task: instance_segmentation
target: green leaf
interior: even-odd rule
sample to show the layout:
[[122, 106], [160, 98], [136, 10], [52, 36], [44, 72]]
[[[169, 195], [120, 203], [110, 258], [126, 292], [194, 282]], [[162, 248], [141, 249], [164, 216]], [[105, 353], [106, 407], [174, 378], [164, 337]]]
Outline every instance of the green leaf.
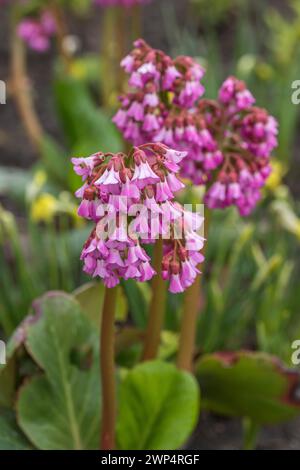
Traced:
[[99, 151], [104, 151], [117, 152], [122, 150], [122, 142], [120, 136], [111, 120], [102, 110], [97, 108], [92, 100], [87, 87], [83, 83], [73, 78], [70, 77], [66, 78], [59, 78], [55, 84], [55, 92], [56, 96], [57, 110], [65, 132], [69, 145], [72, 150], [74, 155], [85, 155]]
[[203, 406], [212, 411], [230, 416], [248, 417], [256, 424], [272, 424], [291, 419], [300, 413], [300, 402], [298, 394], [300, 383], [300, 374], [296, 371], [286, 369], [277, 358], [263, 353], [241, 352], [228, 353], [224, 352], [203, 356], [199, 361], [196, 368], [196, 372], [202, 391]]
[[8, 411], [2, 411], [0, 414], [0, 450], [28, 450], [32, 447], [18, 429], [15, 419], [14, 414]]
[[15, 360], [8, 360], [6, 365], [0, 365], [0, 407], [12, 407], [15, 393]]
[[[96, 327], [99, 331], [100, 325], [100, 313], [101, 313], [104, 300], [105, 291], [105, 287], [103, 283], [99, 282], [92, 282], [85, 284], [72, 293], [79, 303], [82, 310]], [[125, 321], [128, 310], [127, 300], [123, 293], [122, 289], [118, 287], [117, 292], [116, 316], [116, 320], [121, 321]]]
[[127, 373], [120, 386], [120, 402], [117, 432], [118, 447], [122, 450], [157, 450], [166, 449], [171, 450], [181, 447], [188, 438], [197, 422], [199, 410], [199, 390], [197, 384], [192, 375], [179, 370], [173, 365], [158, 361], [153, 361], [139, 365]]
[[97, 346], [97, 334], [86, 317], [81, 311], [78, 302], [68, 295], [61, 293], [51, 293], [40, 299], [38, 307], [41, 313], [39, 320], [28, 327], [25, 346], [35, 360], [46, 374], [34, 378], [22, 387], [17, 405], [19, 425], [31, 441], [40, 449], [46, 450], [75, 449], [97, 449], [99, 440], [100, 416], [100, 401], [99, 368]]
[[137, 327], [142, 329], [146, 327], [147, 321], [148, 310], [149, 294], [149, 288], [148, 284], [144, 283], [138, 283], [130, 279], [126, 281], [121, 281], [121, 284], [123, 287], [128, 300], [129, 307], [135, 324]]
[[48, 175], [54, 179], [56, 183], [62, 185], [64, 188], [66, 185], [66, 175], [68, 174], [68, 170], [70, 166], [70, 158], [67, 153], [67, 152], [60, 148], [54, 139], [49, 136], [45, 136], [41, 146], [41, 157], [47, 171]]
[[31, 172], [27, 170], [19, 169], [12, 167], [4, 167], [0, 166], [0, 195], [8, 196], [14, 199], [18, 202], [24, 204], [26, 189], [31, 180], [32, 176]]

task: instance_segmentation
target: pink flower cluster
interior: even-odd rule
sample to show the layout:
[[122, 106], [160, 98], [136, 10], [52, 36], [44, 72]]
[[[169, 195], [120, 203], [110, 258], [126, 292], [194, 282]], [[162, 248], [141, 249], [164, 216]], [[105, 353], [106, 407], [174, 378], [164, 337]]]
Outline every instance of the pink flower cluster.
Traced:
[[[204, 88], [200, 81], [204, 74], [203, 68], [189, 57], [183, 56], [173, 60], [161, 51], [153, 49], [142, 40], [135, 41], [135, 49], [123, 60], [121, 64], [125, 71], [130, 74], [129, 85], [136, 90], [120, 97], [121, 108], [113, 119], [115, 123], [123, 133], [125, 138], [135, 145], [139, 145], [148, 141], [161, 141], [168, 145], [173, 141], [168, 124], [171, 118], [170, 110], [187, 110], [193, 107], [204, 92]], [[184, 132], [183, 128], [178, 132]]]
[[95, 4], [98, 5], [106, 7], [107, 6], [123, 6], [128, 8], [133, 6], [135, 5], [148, 3], [151, 0], [94, 0]]
[[18, 28], [18, 34], [21, 39], [32, 49], [38, 52], [46, 52], [50, 47], [50, 40], [56, 32], [56, 24], [51, 12], [45, 11], [38, 17], [33, 18], [29, 17], [24, 19], [19, 23]]
[[[87, 158], [73, 158], [72, 162], [76, 173], [82, 177], [84, 184], [75, 194], [82, 200], [78, 212], [80, 216], [93, 220], [96, 225], [84, 246], [81, 257], [84, 262], [84, 271], [94, 277], [99, 276], [107, 287], [113, 287], [119, 283], [121, 279], [134, 279], [142, 282], [150, 280], [156, 273], [151, 265], [151, 261], [142, 244], [154, 243], [157, 238], [164, 238], [163, 278], [170, 281], [170, 291], [174, 293], [183, 291], [193, 283], [199, 272], [197, 267], [204, 257], [198, 252], [203, 248], [204, 240], [196, 231], [204, 220], [194, 221], [194, 214], [186, 212], [180, 204], [174, 202], [174, 193], [185, 185], [175, 176], [179, 169], [178, 164], [187, 154], [173, 150], [162, 144], [146, 144], [139, 147], [134, 147], [128, 155], [122, 153], [112, 154], [98, 153]], [[167, 213], [170, 223], [168, 236], [162, 219]], [[184, 224], [181, 238], [175, 236], [175, 228]], [[130, 221], [131, 230], [126, 229]]]
[[[204, 101], [200, 106], [201, 113], [206, 117], [207, 126], [214, 138], [222, 155], [222, 159], [216, 171], [207, 175], [209, 184], [205, 199], [209, 208], [223, 208], [233, 205], [237, 206], [241, 215], [245, 216], [250, 214], [255, 207], [261, 196], [261, 189], [264, 185], [271, 172], [270, 159], [272, 151], [277, 145], [278, 123], [266, 110], [254, 106], [255, 100], [243, 82], [234, 77], [230, 77], [222, 84], [219, 94], [218, 100], [212, 104], [208, 101]], [[195, 162], [195, 172], [199, 165]]]
[[142, 40], [137, 40], [133, 51], [120, 64], [130, 76], [129, 83], [133, 90], [120, 97], [121, 106], [113, 120], [126, 139], [136, 146], [148, 141], [161, 142], [180, 151], [184, 149], [189, 153], [181, 164], [181, 175], [196, 184], [206, 185], [207, 189], [205, 201], [210, 208], [223, 208], [233, 205], [237, 206], [242, 215], [247, 215], [252, 211], [260, 197], [260, 190], [270, 173], [270, 156], [277, 143], [277, 124], [274, 118], [268, 115], [267, 111], [254, 107], [255, 100], [244, 83], [231, 76], [224, 82], [220, 90], [218, 100], [201, 99], [204, 89], [200, 81], [204, 74], [204, 69], [190, 57], [179, 57], [173, 60], [163, 52], [153, 49]]

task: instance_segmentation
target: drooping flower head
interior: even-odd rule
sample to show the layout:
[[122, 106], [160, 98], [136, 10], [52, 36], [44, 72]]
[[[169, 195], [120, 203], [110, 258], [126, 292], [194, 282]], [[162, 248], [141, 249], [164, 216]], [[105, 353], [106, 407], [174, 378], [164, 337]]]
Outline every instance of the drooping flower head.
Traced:
[[56, 25], [53, 15], [48, 11], [43, 11], [39, 16], [35, 17], [26, 17], [19, 23], [17, 31], [20, 38], [32, 49], [38, 52], [45, 52], [50, 49], [50, 44], [51, 38], [55, 35], [56, 31]]
[[120, 97], [121, 107], [114, 118], [115, 123], [127, 140], [138, 145], [150, 140], [163, 143], [173, 148], [187, 151], [187, 157], [181, 161], [181, 175], [191, 180], [193, 184], [206, 186], [207, 191], [205, 201], [210, 208], [224, 208], [235, 204], [242, 215], [248, 215], [254, 208], [260, 197], [260, 190], [270, 173], [270, 156], [277, 143], [277, 122], [265, 110], [254, 107], [255, 100], [245, 84], [233, 77], [229, 77], [221, 87], [218, 100], [208, 100], [202, 98], [204, 90], [200, 81], [204, 73], [203, 68], [190, 57], [179, 57], [173, 60], [163, 52], [153, 49], [141, 40], [135, 42], [135, 49], [123, 60], [121, 65], [130, 76], [129, 85], [133, 90]]
[[[181, 119], [181, 112], [194, 107], [199, 98], [204, 94], [204, 88], [200, 81], [204, 74], [203, 68], [189, 57], [183, 56], [173, 60], [161, 51], [153, 49], [142, 40], [134, 42], [135, 48], [121, 63], [125, 71], [130, 75], [129, 84], [135, 91], [127, 93], [120, 98], [121, 108], [114, 118], [114, 122], [123, 133], [125, 138], [135, 145], [139, 145], [148, 141], [161, 141], [170, 146], [174, 138], [169, 131], [168, 123], [174, 111], [176, 118]], [[162, 136], [162, 132], [167, 126], [166, 135]]]
[[152, 278], [155, 273], [151, 261], [144, 248], [144, 244], [153, 243], [159, 238], [164, 238], [165, 254], [162, 268], [164, 279], [170, 279], [170, 292], [180, 292], [192, 284], [198, 272], [197, 266], [203, 259], [199, 253], [204, 243], [203, 238], [196, 232], [204, 220], [199, 219], [195, 222], [193, 215], [185, 211], [179, 204], [174, 202], [174, 193], [184, 187], [183, 183], [175, 176], [179, 169], [179, 163], [187, 154], [172, 150], [162, 144], [146, 144], [135, 148], [127, 155], [122, 153], [112, 154], [98, 153], [87, 158], [72, 158], [75, 172], [82, 177], [84, 184], [75, 194], [82, 200], [78, 212], [80, 216], [93, 220], [96, 224], [82, 251], [85, 272], [93, 276], [99, 276], [107, 287], [113, 287], [119, 283], [120, 279], [133, 279], [144, 282]]
[[[244, 216], [249, 215], [255, 207], [261, 196], [261, 189], [264, 185], [271, 172], [270, 158], [273, 150], [277, 145], [278, 126], [276, 121], [266, 110], [254, 106], [255, 99], [246, 87], [244, 82], [238, 80], [234, 77], [229, 77], [220, 88], [218, 100], [213, 104], [204, 100], [199, 107], [200, 111], [206, 118], [208, 128], [218, 145], [218, 148], [222, 155], [222, 159], [216, 169], [208, 175], [209, 183], [205, 201], [210, 208], [223, 208], [234, 204], [239, 210], [240, 214]], [[195, 162], [195, 171], [198, 164]], [[203, 170], [199, 164], [200, 171]]]

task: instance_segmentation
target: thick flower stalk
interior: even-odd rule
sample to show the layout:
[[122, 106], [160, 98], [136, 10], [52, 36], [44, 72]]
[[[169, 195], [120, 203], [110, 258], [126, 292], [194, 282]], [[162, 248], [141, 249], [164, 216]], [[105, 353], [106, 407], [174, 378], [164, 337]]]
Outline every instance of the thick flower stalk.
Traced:
[[151, 261], [144, 248], [144, 244], [155, 243], [158, 238], [164, 239], [164, 256], [162, 262], [162, 279], [170, 281], [169, 290], [174, 293], [181, 292], [192, 284], [198, 273], [197, 265], [203, 260], [199, 252], [203, 246], [203, 238], [196, 233], [203, 221], [185, 210], [178, 203], [174, 202], [174, 193], [185, 186], [175, 175], [179, 170], [179, 164], [186, 154], [172, 150], [161, 144], [147, 144], [135, 148], [127, 155], [122, 153], [114, 154], [99, 153], [86, 158], [76, 158], [72, 160], [76, 173], [82, 176], [85, 184], [75, 193], [81, 200], [78, 212], [80, 216], [93, 220], [96, 224], [84, 246], [81, 257], [84, 263], [84, 271], [94, 277], [100, 277], [108, 288], [114, 287], [123, 279], [132, 279], [143, 282], [151, 279], [155, 273]]
[[45, 52], [49, 50], [51, 43], [51, 38], [55, 35], [56, 31], [56, 23], [54, 18], [50, 11], [45, 10], [37, 16], [33, 17], [27, 17], [22, 20], [19, 24], [17, 30], [19, 37], [32, 49], [38, 52]]
[[114, 121], [126, 139], [135, 144], [141, 144], [148, 140], [162, 142], [173, 148], [187, 151], [187, 157], [181, 162], [181, 175], [191, 180], [193, 184], [206, 186], [205, 203], [211, 208], [224, 208], [234, 204], [242, 215], [248, 215], [254, 208], [260, 197], [261, 189], [270, 173], [270, 156], [277, 143], [277, 121], [265, 111], [254, 106], [255, 100], [245, 84], [233, 77], [229, 77], [222, 86], [217, 101], [201, 99], [204, 91], [201, 81], [205, 71], [190, 57], [179, 57], [173, 60], [163, 52], [153, 49], [140, 39], [135, 43], [135, 48], [122, 62], [122, 66], [130, 76], [129, 85], [133, 90], [120, 97], [121, 107], [114, 118]]
[[[172, 59], [161, 51], [153, 49], [142, 40], [134, 42], [134, 50], [122, 61], [121, 65], [129, 76], [130, 91], [120, 97], [121, 106], [114, 118], [114, 122], [121, 131], [125, 139], [136, 145], [140, 145], [149, 140], [163, 143], [180, 151], [184, 149], [188, 154], [180, 163], [182, 177], [190, 180], [193, 184], [205, 186], [205, 203], [210, 208], [225, 208], [234, 204], [242, 215], [248, 215], [255, 207], [261, 195], [261, 189], [270, 173], [270, 154], [277, 144], [277, 122], [265, 110], [254, 107], [254, 98], [243, 82], [231, 77], [225, 81], [220, 90], [218, 100], [207, 100], [202, 98], [204, 91], [201, 81], [205, 70], [191, 58], [185, 56]], [[199, 307], [200, 283], [195, 283], [186, 291], [178, 357], [178, 366], [191, 371], [196, 331], [196, 324]]]
[[[81, 216], [94, 221], [95, 226], [84, 246], [81, 257], [84, 262], [84, 270], [93, 277], [100, 277], [107, 287], [101, 318], [101, 334], [100, 351], [103, 410], [100, 448], [106, 450], [115, 449], [116, 395], [115, 384], [114, 349], [114, 319], [116, 294], [113, 289], [118, 285], [121, 279], [134, 279], [141, 282], [149, 281], [156, 273], [143, 244], [156, 243], [163, 259], [155, 258], [155, 266], [164, 279], [170, 280], [170, 292], [181, 292], [192, 284], [199, 273], [198, 264], [204, 259], [199, 252], [203, 246], [203, 238], [195, 232], [204, 221], [185, 210], [174, 201], [174, 193], [184, 186], [175, 174], [179, 171], [179, 163], [187, 154], [172, 150], [161, 144], [146, 144], [139, 147], [134, 147], [129, 154], [119, 153], [115, 154], [99, 152], [87, 158], [72, 158], [75, 172], [82, 177], [84, 184], [75, 194], [82, 200], [78, 212]], [[164, 281], [157, 276], [151, 304], [149, 325], [147, 330], [143, 358], [149, 359], [155, 356], [160, 337], [160, 329], [163, 321], [165, 288], [160, 283]]]

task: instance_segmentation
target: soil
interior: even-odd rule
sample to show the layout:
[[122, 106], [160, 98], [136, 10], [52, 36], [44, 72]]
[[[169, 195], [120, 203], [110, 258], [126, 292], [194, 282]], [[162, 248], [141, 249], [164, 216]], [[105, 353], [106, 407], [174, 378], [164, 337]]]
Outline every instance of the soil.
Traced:
[[[202, 413], [197, 429], [188, 444], [187, 448], [191, 450], [235, 450], [242, 449], [242, 428], [241, 421], [237, 419], [228, 419], [206, 413]], [[259, 434], [257, 448], [259, 450], [300, 450], [300, 418], [290, 422], [276, 426], [270, 426], [263, 428]]]

